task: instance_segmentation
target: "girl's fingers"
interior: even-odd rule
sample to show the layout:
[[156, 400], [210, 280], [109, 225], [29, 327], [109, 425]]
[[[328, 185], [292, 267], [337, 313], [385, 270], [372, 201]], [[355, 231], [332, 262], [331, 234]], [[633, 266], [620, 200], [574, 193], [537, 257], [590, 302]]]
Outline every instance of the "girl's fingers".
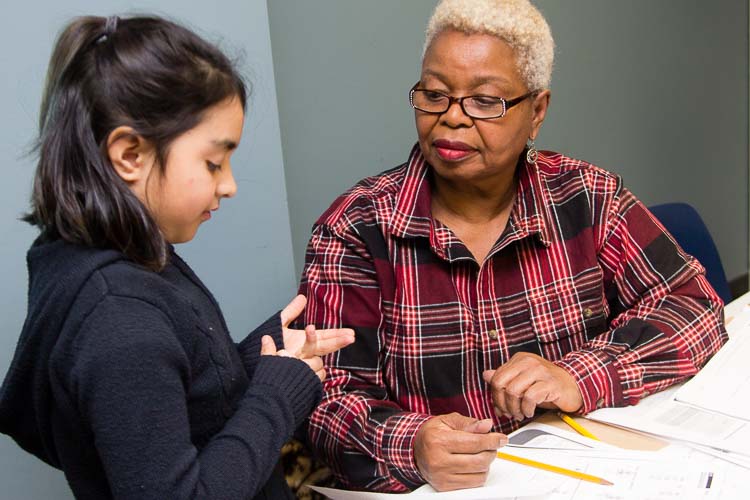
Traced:
[[322, 369], [323, 369], [324, 365], [321, 357], [316, 356], [302, 359], [301, 360], [308, 364], [313, 371], [317, 372]]
[[283, 327], [286, 327], [302, 313], [306, 305], [306, 296], [299, 294], [281, 311], [281, 322]]
[[277, 355], [276, 347], [274, 341], [272, 337], [268, 335], [264, 335], [261, 340], [261, 355]]
[[316, 345], [318, 340], [317, 333], [316, 329], [314, 325], [310, 324], [305, 327], [306, 342], [311, 345]]
[[311, 324], [306, 326], [304, 331], [305, 337], [305, 342], [299, 352], [298, 357], [305, 358], [318, 355], [318, 338], [316, 330], [314, 325]]
[[[336, 351], [354, 342], [355, 338], [354, 331], [348, 328], [338, 329], [317, 330], [311, 325], [306, 328], [307, 339], [303, 351], [306, 355], [322, 356]], [[313, 333], [308, 333], [308, 328], [312, 327]]]

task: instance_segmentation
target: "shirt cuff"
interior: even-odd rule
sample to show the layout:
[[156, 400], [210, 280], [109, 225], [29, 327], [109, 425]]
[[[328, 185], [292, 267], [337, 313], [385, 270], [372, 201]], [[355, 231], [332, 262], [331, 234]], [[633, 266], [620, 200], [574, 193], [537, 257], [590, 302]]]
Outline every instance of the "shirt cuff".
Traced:
[[320, 402], [322, 395], [322, 383], [312, 369], [305, 363], [295, 358], [279, 356], [263, 356], [258, 363], [250, 385], [250, 390], [256, 389], [260, 386], [269, 386], [277, 396], [286, 397], [295, 420], [295, 428], [301, 424], [310, 414], [316, 405]]
[[582, 396], [583, 404], [578, 413], [585, 414], [603, 407], [623, 406], [624, 402], [620, 377], [614, 362], [614, 357], [605, 351], [599, 350], [578, 350], [569, 353], [554, 363], [566, 370], [573, 376]]
[[387, 419], [378, 440], [377, 456], [381, 457], [390, 468], [390, 472], [396, 479], [405, 484], [411, 489], [426, 482], [417, 468], [414, 455], [414, 441], [417, 433], [423, 424], [433, 417], [432, 416], [418, 413], [404, 413], [392, 416]]

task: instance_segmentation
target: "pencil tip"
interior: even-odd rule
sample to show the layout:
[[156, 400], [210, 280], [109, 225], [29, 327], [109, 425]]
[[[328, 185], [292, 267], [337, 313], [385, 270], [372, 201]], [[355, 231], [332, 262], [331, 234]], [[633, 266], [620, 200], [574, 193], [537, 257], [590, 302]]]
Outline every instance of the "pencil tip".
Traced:
[[603, 479], [601, 479], [601, 484], [603, 485], [612, 486], [615, 484], [611, 482]]

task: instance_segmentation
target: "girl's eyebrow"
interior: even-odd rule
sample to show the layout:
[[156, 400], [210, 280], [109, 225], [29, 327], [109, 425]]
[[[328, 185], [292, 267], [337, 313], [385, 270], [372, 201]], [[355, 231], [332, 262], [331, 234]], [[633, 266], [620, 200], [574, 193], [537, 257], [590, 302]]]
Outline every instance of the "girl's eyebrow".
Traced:
[[237, 148], [237, 142], [228, 139], [224, 139], [222, 140], [214, 140], [213, 139], [212, 144], [216, 146], [226, 150], [227, 151], [231, 151]]

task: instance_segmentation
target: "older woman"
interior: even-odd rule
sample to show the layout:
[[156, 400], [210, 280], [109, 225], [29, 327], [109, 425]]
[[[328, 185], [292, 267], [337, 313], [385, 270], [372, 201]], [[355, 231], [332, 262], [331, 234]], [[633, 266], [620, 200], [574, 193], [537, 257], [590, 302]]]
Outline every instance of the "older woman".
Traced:
[[585, 413], [600, 407], [628, 405], [697, 372], [725, 341], [721, 302], [704, 277], [700, 263], [684, 253], [617, 176], [561, 154], [537, 150], [534, 143], [549, 107], [553, 41], [546, 21], [529, 2], [521, 0], [444, 0], [437, 6], [428, 27], [420, 79], [410, 92], [419, 141], [404, 165], [362, 181], [336, 200], [313, 228], [301, 290], [309, 297], [306, 321], [330, 327], [348, 326], [357, 330], [357, 343], [327, 358], [326, 397], [311, 418], [310, 438], [345, 486], [402, 492], [427, 482], [441, 490], [481, 485], [504, 437], [542, 407]]

